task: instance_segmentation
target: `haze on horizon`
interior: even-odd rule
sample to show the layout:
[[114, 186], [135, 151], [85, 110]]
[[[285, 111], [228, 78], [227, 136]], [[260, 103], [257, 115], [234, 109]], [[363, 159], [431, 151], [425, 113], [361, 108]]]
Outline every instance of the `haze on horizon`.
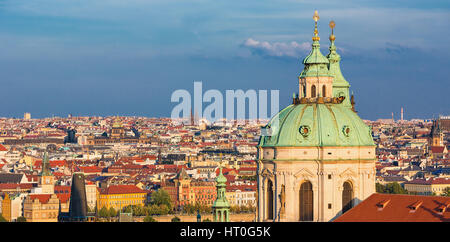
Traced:
[[403, 0], [394, 2], [385, 0], [377, 1], [353, 0], [342, 2], [320, 0], [316, 1], [288, 0], [215, 1], [199, 0], [176, 1], [108, 0], [101, 1], [39, 0], [6, 0], [0, 2], [0, 83], [3, 102], [0, 117], [23, 117], [23, 113], [30, 112], [33, 118], [57, 116], [111, 116], [115, 115], [157, 117], [168, 117], [175, 104], [170, 102], [171, 93], [178, 89], [193, 90], [193, 81], [203, 81], [203, 90], [218, 89], [223, 93], [228, 89], [280, 90], [280, 109], [291, 103], [292, 93], [298, 91], [298, 76], [303, 68], [301, 61], [309, 53], [314, 24], [312, 17], [314, 10], [319, 10], [319, 35], [323, 55], [328, 53], [329, 20], [335, 20], [336, 44], [342, 59], [341, 68], [354, 93], [358, 114], [364, 119], [375, 120], [381, 118], [400, 118], [400, 107], [404, 108], [404, 119], [436, 117], [440, 114], [450, 115], [449, 81], [450, 43], [450, 2], [442, 0], [432, 1]]

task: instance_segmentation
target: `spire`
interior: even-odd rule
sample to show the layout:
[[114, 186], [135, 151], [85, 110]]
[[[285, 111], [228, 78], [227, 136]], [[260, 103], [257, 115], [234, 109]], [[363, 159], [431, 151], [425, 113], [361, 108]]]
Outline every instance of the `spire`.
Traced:
[[44, 152], [43, 160], [42, 161], [42, 165], [41, 176], [51, 176], [52, 174], [50, 168], [50, 166], [47, 152]]
[[318, 12], [316, 9], [313, 16], [313, 19], [315, 22], [314, 36], [312, 38], [313, 41], [319, 41], [320, 39], [319, 35], [318, 37], [317, 21], [318, 21], [320, 17], [319, 18]]
[[328, 69], [320, 66], [324, 65], [328, 65], [329, 61], [320, 51], [320, 42], [319, 44], [320, 37], [318, 36], [317, 21], [319, 20], [319, 16], [317, 10], [316, 10], [314, 14], [313, 18], [315, 22], [314, 35], [312, 38], [313, 42], [312, 45], [312, 49], [310, 53], [304, 58], [303, 63], [305, 66], [299, 77], [316, 76], [328, 76]]
[[332, 31], [332, 32], [329, 38], [330, 40], [329, 55], [328, 53], [327, 58], [329, 61], [329, 66], [330, 74], [334, 75], [333, 87], [350, 87], [349, 83], [346, 81], [341, 72], [340, 67], [340, 62], [341, 58], [339, 54], [336, 51], [335, 40], [336, 38], [334, 34], [335, 23], [334, 21], [330, 21], [329, 25]]
[[229, 212], [230, 206], [225, 194], [226, 192], [226, 184], [227, 180], [225, 176], [223, 175], [222, 170], [222, 166], [219, 166], [219, 174], [216, 178], [216, 182], [217, 196], [215, 201], [212, 206], [213, 210], [214, 217], [214, 221], [228, 222], [229, 220]]

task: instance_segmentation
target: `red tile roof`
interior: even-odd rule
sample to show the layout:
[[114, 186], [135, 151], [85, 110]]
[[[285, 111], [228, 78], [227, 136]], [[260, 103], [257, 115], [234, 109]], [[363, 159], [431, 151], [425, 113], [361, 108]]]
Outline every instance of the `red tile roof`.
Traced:
[[56, 194], [61, 203], [67, 203], [69, 201], [70, 197], [70, 193], [68, 194], [58, 193], [60, 194]]
[[48, 203], [49, 200], [52, 194], [33, 194], [29, 195], [29, 196], [32, 201], [36, 200], [34, 199], [39, 199], [39, 200], [41, 204], [45, 204]]
[[0, 151], [7, 151], [7, 150], [1, 143], [0, 146]]
[[446, 178], [431, 178], [427, 179], [415, 179], [408, 182], [405, 182], [405, 184], [421, 184], [425, 185], [438, 184], [446, 184], [450, 185], [450, 179]]
[[3, 183], [1, 184], [0, 185], [0, 191], [5, 190], [18, 189], [16, 188], [23, 189], [31, 189], [33, 186], [33, 184], [29, 183], [18, 184], [14, 183]]
[[432, 146], [430, 147], [433, 154], [434, 153], [438, 153], [436, 154], [443, 153], [444, 153], [445, 149], [445, 146]]
[[375, 193], [356, 206], [345, 213], [336, 219], [335, 222], [450, 222], [450, 197], [430, 196], [403, 195], [395, 194], [383, 194]]

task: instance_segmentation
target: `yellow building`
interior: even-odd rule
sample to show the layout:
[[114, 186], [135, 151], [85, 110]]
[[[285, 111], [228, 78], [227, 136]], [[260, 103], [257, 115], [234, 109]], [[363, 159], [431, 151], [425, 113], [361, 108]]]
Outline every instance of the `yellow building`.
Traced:
[[147, 198], [147, 192], [141, 189], [134, 185], [112, 185], [108, 187], [99, 191], [97, 201], [97, 208], [100, 209], [104, 207], [108, 209], [112, 207], [116, 210], [118, 210], [129, 205], [133, 205], [144, 206]]
[[22, 216], [22, 206], [24, 199], [27, 195], [26, 193], [14, 192], [5, 192], [3, 197], [3, 201], [1, 205], [2, 207], [2, 215], [7, 221], [12, 222], [16, 221], [18, 217]]
[[26, 218], [27, 222], [58, 222], [59, 208], [59, 200], [56, 194], [29, 194], [24, 201], [23, 209], [24, 213], [24, 217]]
[[422, 195], [430, 195], [434, 193], [436, 195], [440, 195], [444, 192], [447, 187], [450, 187], [450, 178], [430, 178], [426, 179], [417, 179], [407, 182], [404, 183], [404, 188], [409, 192], [413, 192]]
[[6, 220], [6, 221], [10, 222], [11, 220], [12, 215], [11, 212], [11, 201], [10, 197], [8, 193], [5, 193], [3, 198], [2, 205], [2, 215]]
[[225, 196], [226, 194], [226, 199], [227, 199], [230, 205], [230, 206], [234, 206], [237, 205], [236, 200], [236, 189], [227, 189], [226, 193]]

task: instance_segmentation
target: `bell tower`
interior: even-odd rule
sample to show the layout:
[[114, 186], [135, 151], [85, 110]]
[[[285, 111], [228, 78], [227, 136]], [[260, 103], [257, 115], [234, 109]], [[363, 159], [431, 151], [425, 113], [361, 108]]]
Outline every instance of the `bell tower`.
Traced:
[[54, 188], [55, 180], [50, 168], [50, 165], [47, 152], [45, 152], [44, 155], [42, 162], [42, 170], [39, 179], [39, 183], [41, 187], [43, 195], [44, 194], [54, 194]]
[[319, 20], [319, 16], [317, 10], [316, 10], [313, 17], [315, 24], [314, 35], [312, 38], [313, 42], [312, 45], [312, 49], [308, 56], [303, 59], [304, 68], [299, 77], [299, 98], [306, 98], [332, 97], [332, 92], [333, 78], [330, 74], [328, 69], [329, 61], [320, 51], [320, 42], [319, 44], [320, 37], [318, 36], [317, 21]]

